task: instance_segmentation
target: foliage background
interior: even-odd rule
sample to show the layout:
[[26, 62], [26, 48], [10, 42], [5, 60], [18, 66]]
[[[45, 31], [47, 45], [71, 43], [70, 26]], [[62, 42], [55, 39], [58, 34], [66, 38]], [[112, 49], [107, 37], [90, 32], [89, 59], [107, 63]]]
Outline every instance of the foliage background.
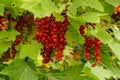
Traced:
[[[0, 15], [6, 17], [7, 17], [9, 24], [8, 25], [9, 29], [1, 31], [0, 34], [0, 80], [118, 80], [120, 77], [120, 37], [119, 24], [120, 14], [118, 11], [117, 16], [118, 21], [116, 22], [114, 18], [110, 16], [114, 14], [114, 8], [120, 4], [120, 0], [0, 0]], [[62, 13], [66, 13], [66, 14], [69, 18], [70, 24], [67, 32], [65, 36], [68, 42], [64, 50], [64, 56], [63, 60], [59, 62], [57, 61], [46, 64], [46, 68], [40, 67], [43, 65], [42, 60], [42, 56], [38, 54], [40, 53], [40, 49], [45, 45], [39, 44], [35, 39], [34, 41], [35, 30], [35, 26], [31, 26], [33, 27], [31, 34], [27, 35], [27, 36], [23, 43], [22, 43], [15, 47], [19, 51], [14, 59], [9, 59], [6, 63], [5, 61], [2, 56], [3, 56], [5, 52], [9, 49], [11, 49], [11, 47], [16, 38], [16, 36], [20, 34], [17, 30], [15, 30], [13, 26], [16, 24], [11, 20], [11, 18], [17, 20], [21, 16], [26, 17], [26, 15], [33, 14], [35, 19], [36, 18], [41, 18], [46, 16], [50, 16], [52, 14], [54, 15], [57, 21], [64, 21], [64, 17], [60, 14]], [[100, 39], [102, 43], [101, 54], [101, 64], [96, 66], [97, 67], [91, 67], [91, 62], [92, 64], [93, 60], [89, 61], [86, 61], [83, 54], [84, 53], [83, 49], [85, 40], [84, 39], [80, 34], [79, 31], [79, 27], [80, 25], [84, 25], [86, 23], [93, 23], [97, 25], [95, 25], [96, 31], [92, 28], [87, 29], [86, 32], [89, 36], [90, 35], [94, 36]], [[75, 61], [75, 60], [71, 58], [71, 51], [73, 54], [73, 49], [75, 49], [79, 51], [80, 55], [76, 55], [79, 57], [79, 61]], [[10, 18], [8, 18], [6, 12], [6, 11], [10, 13]], [[107, 24], [102, 21], [103, 20], [107, 20], [108, 22]], [[65, 64], [67, 63], [65, 62], [69, 62], [69, 66]], [[113, 30], [109, 32], [108, 30]], [[31, 42], [31, 44], [28, 43]], [[53, 58], [54, 60], [54, 55]]]

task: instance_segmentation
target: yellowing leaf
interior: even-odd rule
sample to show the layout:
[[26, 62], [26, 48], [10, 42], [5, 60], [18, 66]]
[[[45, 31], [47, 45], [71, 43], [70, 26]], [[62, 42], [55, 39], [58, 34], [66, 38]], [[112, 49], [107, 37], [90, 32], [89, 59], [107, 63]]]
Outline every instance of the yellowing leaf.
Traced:
[[120, 59], [120, 43], [114, 40], [110, 42], [109, 41], [108, 45], [113, 52], [114, 54], [115, 52], [116, 57]]
[[91, 65], [88, 61], [88, 64], [87, 62], [85, 66], [89, 67], [90, 68], [91, 68], [91, 73], [92, 73], [96, 76], [97, 76], [99, 80], [104, 80], [108, 79], [112, 77], [114, 77], [114, 75], [108, 70], [103, 68], [103, 66], [90, 67], [92, 66]]

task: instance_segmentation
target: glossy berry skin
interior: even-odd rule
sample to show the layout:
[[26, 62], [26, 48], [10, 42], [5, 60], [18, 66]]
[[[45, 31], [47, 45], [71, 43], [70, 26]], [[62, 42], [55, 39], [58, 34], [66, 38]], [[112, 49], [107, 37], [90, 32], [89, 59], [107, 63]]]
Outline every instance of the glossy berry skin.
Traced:
[[119, 5], [114, 9], [114, 13], [117, 14], [118, 11], [119, 13], [120, 9], [120, 5]]
[[101, 42], [98, 38], [95, 37], [94, 40], [94, 45], [95, 53], [94, 54], [96, 55], [94, 55], [96, 58], [96, 64], [100, 64], [100, 54]]
[[90, 66], [95, 67], [97, 65], [94, 63]]
[[66, 19], [62, 22], [58, 21], [55, 20], [54, 16], [49, 16], [51, 17], [37, 18], [36, 21], [36, 29], [37, 27], [35, 38], [38, 42], [44, 45], [44, 48], [43, 48], [41, 53], [39, 53], [43, 56], [44, 60], [43, 58], [43, 63], [49, 63], [47, 62], [51, 61], [51, 55], [54, 51], [55, 55], [54, 53], [55, 56], [55, 59], [61, 61], [63, 56], [63, 51], [64, 47], [67, 43], [67, 42], [64, 36], [67, 30], [67, 27], [69, 24], [67, 17], [64, 18]]

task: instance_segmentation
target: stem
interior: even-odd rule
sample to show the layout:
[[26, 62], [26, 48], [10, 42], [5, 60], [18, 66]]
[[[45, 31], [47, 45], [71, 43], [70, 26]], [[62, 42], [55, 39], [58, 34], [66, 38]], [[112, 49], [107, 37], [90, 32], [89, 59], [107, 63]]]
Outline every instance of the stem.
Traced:
[[102, 24], [108, 27], [112, 27], [116, 25], [116, 26], [120, 26], [120, 25], [117, 24], [120, 23], [120, 20], [115, 23], [113, 24], [106, 24], [108, 23]]

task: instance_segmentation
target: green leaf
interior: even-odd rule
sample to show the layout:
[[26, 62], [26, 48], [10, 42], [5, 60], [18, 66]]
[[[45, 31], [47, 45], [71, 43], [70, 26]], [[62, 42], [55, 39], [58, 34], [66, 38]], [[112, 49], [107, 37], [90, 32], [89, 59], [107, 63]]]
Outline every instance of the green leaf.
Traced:
[[88, 67], [84, 67], [83, 70], [85, 74], [90, 74], [91, 73], [91, 69]]
[[100, 23], [100, 17], [106, 15], [107, 15], [107, 14], [96, 12], [88, 12], [84, 13], [79, 16], [75, 16], [73, 15], [69, 12], [67, 12], [67, 15], [71, 18], [76, 21], [83, 22], [97, 23]]
[[[101, 52], [101, 63], [105, 65], [106, 68], [112, 69], [113, 63], [113, 61], [110, 55], [111, 53], [109, 52], [111, 52], [110, 48], [106, 45], [102, 45]], [[106, 59], [106, 57], [107, 57], [107, 58]], [[109, 62], [109, 63], [108, 64], [108, 62]]]
[[38, 80], [48, 80], [47, 77], [45, 77], [41, 76]]
[[0, 3], [0, 16], [3, 16], [4, 14], [4, 5]]
[[43, 46], [36, 41], [32, 41], [31, 44], [27, 44], [23, 45], [20, 51], [20, 58], [24, 58], [28, 56], [29, 57], [34, 60], [36, 60], [38, 55], [39, 52], [40, 54], [40, 50]]
[[[84, 6], [88, 6], [102, 12], [104, 11], [104, 9], [100, 1], [98, 0], [93, 0], [95, 1], [91, 0], [79, 0], [82, 7]], [[93, 4], [94, 4], [94, 5], [93, 6]]]
[[55, 17], [56, 21], [60, 21], [63, 22], [64, 21], [64, 17], [61, 15], [55, 12], [53, 14]]
[[[21, 6], [21, 8], [29, 11], [33, 13], [35, 17], [36, 18], [40, 17], [41, 18], [47, 16], [51, 16], [51, 13], [57, 12], [56, 13], [60, 14], [65, 7], [65, 6], [63, 3], [60, 7], [59, 5], [59, 9], [55, 4], [55, 3], [50, 0], [23, 0], [24, 2]], [[59, 17], [61, 18], [60, 15]], [[58, 21], [58, 18], [57, 19]]]
[[2, 2], [6, 7], [9, 6], [10, 7], [12, 3], [12, 0], [6, 1], [8, 0], [1, 0], [1, 4]]
[[112, 68], [113, 73], [114, 73], [116, 78], [120, 78], [120, 66], [116, 65], [115, 64]]
[[114, 76], [110, 71], [109, 73], [109, 70], [103, 68], [103, 66], [101, 66], [91, 67], [91, 64], [90, 63], [86, 63], [85, 67], [86, 66], [90, 68], [91, 68], [91, 73], [98, 77], [99, 80], [105, 80], [110, 78]]
[[19, 7], [23, 4], [23, 0], [19, 0], [15, 1], [17, 0], [12, 0], [11, 8], [10, 6], [9, 8], [11, 13], [14, 18], [16, 18], [20, 15], [23, 15], [21, 14], [25, 11]]
[[72, 4], [70, 5], [69, 10], [72, 15], [76, 15], [77, 9], [77, 8], [81, 6], [81, 4], [80, 0], [73, 0]]
[[[100, 39], [104, 44], [106, 44], [112, 41], [114, 39], [110, 36], [112, 35], [110, 35], [105, 31], [104, 27], [105, 26], [101, 27], [98, 25], [97, 27], [96, 25], [96, 30], [94, 30], [90, 33]], [[104, 35], [104, 36], [103, 37], [103, 35]]]
[[92, 72], [91, 74], [91, 69], [88, 67], [84, 67], [83, 70], [86, 76], [88, 76], [88, 77], [93, 79], [94, 80], [99, 80]]
[[86, 23], [84, 22], [96, 23], [100, 23], [100, 17], [103, 16], [108, 15], [104, 13], [94, 12], [88, 12], [84, 13], [79, 16], [72, 15], [68, 10], [67, 14], [69, 17], [76, 21], [82, 22]]
[[94, 80], [94, 79], [88, 76], [80, 76], [79, 80]]
[[107, 14], [95, 12], [87, 12], [83, 14], [81, 16], [79, 16], [87, 22], [96, 23], [100, 23], [100, 16], [102, 16], [107, 15]]
[[41, 0], [41, 6], [43, 10], [50, 12], [56, 11], [58, 9], [56, 5], [50, 0]]
[[38, 77], [36, 72], [26, 63], [22, 60], [16, 60], [14, 61], [5, 68], [0, 72], [1, 74], [8, 75], [10, 78], [10, 80], [38, 80]]
[[120, 43], [118, 43], [118, 42], [114, 40], [110, 42], [109, 41], [108, 45], [111, 49], [113, 52], [113, 54], [114, 52], [116, 56], [119, 60], [120, 58], [120, 53], [119, 55], [120, 51]]
[[[31, 12], [34, 14], [35, 18], [39, 17], [42, 18], [40, 17], [50, 16], [52, 12], [56, 10], [57, 8], [55, 4], [50, 0], [40, 0], [42, 1], [36, 0], [38, 1], [34, 0], [24, 0], [24, 4], [21, 5], [21, 9], [22, 8]], [[32, 5], [31, 6], [31, 4], [32, 4]]]
[[61, 71], [53, 71], [51, 72], [47, 75], [48, 79], [49, 80], [80, 80], [80, 74], [83, 67], [83, 64], [79, 65], [72, 67], [69, 68], [64, 71], [59, 72]]
[[13, 28], [12, 28], [8, 30], [8, 38], [13, 41], [17, 38], [15, 37], [20, 34], [18, 31]]
[[[69, 6], [69, 11], [74, 15], [76, 15], [77, 9], [77, 8], [81, 7], [79, 6], [86, 7], [87, 6], [95, 9], [102, 12], [104, 11], [104, 9], [100, 1], [98, 0], [93, 0], [95, 1], [91, 0], [73, 0], [73, 1], [70, 7]], [[94, 5], [93, 6], [93, 4], [94, 4]]]
[[74, 20], [74, 21], [85, 22], [85, 21], [82, 17], [73, 15], [68, 11], [67, 14], [67, 16]]
[[[31, 0], [28, 1], [28, 0], [23, 0], [25, 2], [20, 7], [31, 12], [37, 12], [38, 10], [41, 10], [40, 2], [37, 1], [35, 2], [35, 0], [32, 1]], [[37, 9], [34, 11], [35, 8]], [[32, 3], [33, 5], [31, 5]], [[38, 6], [39, 5], [39, 6]], [[37, 11], [36, 11], [37, 10]]]
[[17, 18], [19, 13], [17, 12], [15, 8], [9, 7], [9, 10], [12, 16], [12, 17], [16, 19]]
[[17, 38], [15, 37], [20, 34], [19, 32], [12, 28], [7, 31], [4, 30], [0, 32], [0, 39], [4, 39], [7, 38], [5, 39], [9, 38], [8, 39], [13, 41]]
[[23, 2], [22, 0], [15, 1], [17, 0], [8, 0], [10, 1], [6, 0], [1, 1], [3, 2], [5, 6], [10, 12], [12, 16], [12, 17], [16, 19], [18, 16], [19, 15], [21, 15], [22, 14], [24, 10], [20, 8], [20, 4], [21, 6]]
[[8, 76], [0, 74], [0, 80], [10, 80]]
[[8, 38], [8, 34], [9, 35], [7, 31], [3, 30], [1, 31], [0, 32], [0, 39], [3, 39]]
[[113, 36], [114, 35], [116, 40], [119, 42], [120, 42], [120, 32], [117, 26], [113, 26], [112, 28], [113, 32]]
[[[102, 12], [104, 11], [104, 9], [100, 1], [98, 0], [93, 0], [95, 1], [91, 0], [86, 0], [86, 4], [92, 8], [93, 8]], [[85, 0], [81, 0], [83, 1]]]
[[[24, 2], [21, 6], [21, 8], [29, 11], [33, 13], [35, 17], [35, 18], [39, 17], [42, 18], [40, 17], [50, 16], [51, 13], [48, 11], [44, 11], [41, 7], [40, 1], [36, 0], [38, 1], [34, 0], [24, 0]], [[32, 4], [32, 5], [31, 6], [31, 4]]]
[[[111, 54], [111, 50], [107, 47], [104, 46], [106, 45], [102, 46], [101, 53], [101, 62], [105, 67], [106, 68], [113, 74], [116, 76], [113, 78], [120, 78], [120, 68], [119, 70], [120, 67], [117, 65], [115, 64], [118, 63], [114, 60], [112, 58], [110, 55]], [[114, 57], [114, 56], [113, 55], [113, 57]]]
[[17, 7], [21, 6], [22, 3], [23, 5], [23, 0], [19, 0], [15, 1], [17, 0], [12, 0], [12, 5], [13, 3], [15, 7]]
[[78, 31], [80, 27], [81, 24], [80, 21], [77, 21], [72, 18], [69, 18], [70, 24]]
[[67, 27], [69, 28], [68, 29], [65, 35], [68, 45], [73, 46], [74, 46], [78, 43], [84, 44], [82, 43], [84, 43], [84, 39], [80, 33], [79, 34], [79, 30], [77, 30], [71, 25]]
[[119, 5], [120, 4], [120, 0], [106, 0], [106, 2], [107, 2], [115, 7]]
[[4, 52], [8, 50], [8, 48], [10, 48], [12, 44], [12, 42], [8, 41], [0, 41], [0, 55], [4, 53]]
[[[108, 3], [104, 1], [106, 0], [100, 0], [104, 8], [104, 12], [108, 14], [112, 15], [114, 10], [114, 6], [113, 6]], [[109, 15], [109, 17], [110, 17], [110, 16]]]
[[[98, 66], [100, 67], [96, 66], [98, 67], [92, 68], [92, 73], [96, 75], [99, 79], [100, 80], [104, 80], [108, 79], [114, 75], [112, 74], [101, 66], [102, 67]], [[103, 75], [103, 73], [104, 73], [104, 74]]]

